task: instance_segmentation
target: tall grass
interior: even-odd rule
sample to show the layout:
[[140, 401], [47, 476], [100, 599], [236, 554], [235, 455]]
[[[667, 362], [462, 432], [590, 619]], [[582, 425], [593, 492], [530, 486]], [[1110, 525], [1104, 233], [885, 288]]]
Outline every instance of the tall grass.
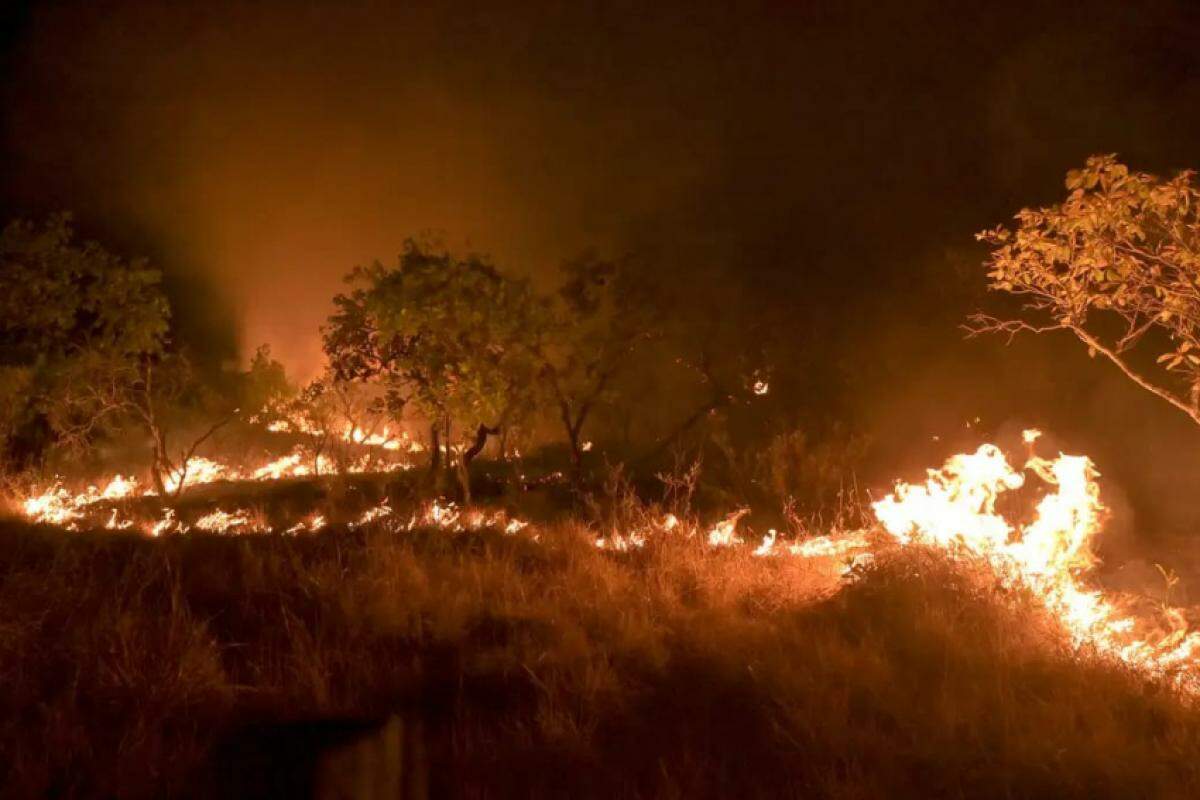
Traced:
[[420, 733], [427, 786], [433, 795], [648, 797], [1186, 797], [1200, 794], [1200, 716], [1192, 704], [1122, 668], [1070, 650], [1028, 597], [1000, 591], [984, 576], [920, 550], [887, 555], [844, 588], [832, 562], [753, 558], [746, 549], [707, 550], [694, 539], [664, 537], [639, 551], [612, 554], [592, 547], [595, 534], [569, 524], [539, 530], [539, 541], [495, 532], [395, 531], [385, 525], [306, 536], [179, 537], [156, 540], [109, 534], [68, 534], [9, 522], [0, 531], [0, 790], [2, 796], [225, 796], [251, 790], [269, 794], [309, 770], [316, 751], [296, 746], [296, 733], [341, 736], [398, 718]]

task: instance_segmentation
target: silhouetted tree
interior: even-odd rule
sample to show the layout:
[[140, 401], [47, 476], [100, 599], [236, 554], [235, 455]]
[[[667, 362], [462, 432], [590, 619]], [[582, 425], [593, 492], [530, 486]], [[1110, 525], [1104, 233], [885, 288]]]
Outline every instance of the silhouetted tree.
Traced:
[[548, 304], [550, 311], [545, 324], [536, 328], [532, 346], [539, 364], [539, 371], [569, 445], [574, 473], [578, 477], [583, 459], [583, 428], [599, 405], [612, 398], [617, 378], [630, 367], [642, 347], [661, 334], [662, 304], [656, 287], [647, 279], [643, 266], [631, 260], [605, 261], [590, 253], [562, 265], [564, 281]]

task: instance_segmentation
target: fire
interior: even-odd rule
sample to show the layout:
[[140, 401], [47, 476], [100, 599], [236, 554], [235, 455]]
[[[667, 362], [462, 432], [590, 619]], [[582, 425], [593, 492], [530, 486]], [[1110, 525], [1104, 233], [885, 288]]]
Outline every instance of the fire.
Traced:
[[[1093, 547], [1104, 517], [1095, 467], [1086, 456], [1062, 455], [1049, 459], [1032, 453], [1041, 432], [1031, 428], [1022, 437], [1031, 455], [1016, 469], [997, 446], [986, 443], [973, 452], [954, 455], [939, 469], [930, 469], [924, 483], [897, 482], [892, 493], [872, 504], [879, 528], [782, 541], [774, 528], [746, 545], [748, 530], [738, 532], [750, 509], [742, 507], [706, 528], [695, 519], [653, 514], [626, 530], [613, 530], [592, 541], [597, 548], [621, 552], [640, 549], [657, 536], [682, 536], [710, 549], [743, 548], [753, 557], [818, 559], [842, 565], [834, 574], [851, 579], [885, 547], [934, 547], [954, 559], [988, 566], [1002, 586], [1029, 590], [1061, 626], [1071, 644], [1115, 658], [1149, 673], [1169, 678], [1190, 691], [1200, 691], [1200, 632], [1189, 630], [1183, 609], [1165, 607], [1153, 614], [1135, 613], [1123, 597], [1106, 594], [1087, 581], [1098, 562]], [[155, 494], [132, 477], [118, 476], [74, 494], [59, 483], [24, 499], [20, 509], [28, 519], [76, 531], [89, 524], [119, 531], [135, 527], [126, 502]], [[347, 525], [352, 528], [382, 521], [395, 533], [430, 526], [454, 533], [492, 529], [511, 535], [524, 531], [536, 542], [540, 535], [532, 525], [503, 511], [466, 507], [438, 500], [423, 506], [404, 523], [386, 501], [363, 511]], [[197, 457], [165, 483], [169, 492], [219, 480], [268, 480], [333, 472], [335, 463], [299, 449], [249, 469]], [[216, 509], [187, 524], [166, 507], [158, 520], [142, 524], [150, 536], [187, 532], [252, 533], [265, 529], [250, 511]], [[1028, 522], [1013, 522], [996, 509], [1004, 492], [1041, 490]], [[388, 452], [413, 450], [407, 439], [350, 428], [344, 434], [347, 439]], [[351, 471], [411, 469], [408, 461], [382, 460], [370, 454], [340, 468]], [[294, 534], [326, 528], [326, 518], [315, 513], [282, 530]]]
[[194, 457], [164, 479], [164, 488], [171, 493], [178, 493], [182, 487], [211, 483], [222, 480], [230, 480], [236, 477], [235, 472], [227, 465], [202, 457]]
[[[412, 439], [407, 431], [393, 433], [390, 427], [386, 425], [378, 431], [368, 430], [348, 422], [335, 436], [342, 441], [369, 447], [375, 447], [390, 451], [402, 451], [413, 454], [424, 452], [424, 445]], [[266, 427], [268, 431], [278, 433], [298, 433], [318, 437], [325, 437], [329, 432], [302, 420], [283, 420], [271, 421]]]
[[[1164, 608], [1165, 633], [1161, 623], [1140, 617], [1124, 609], [1119, 597], [1108, 597], [1085, 582], [1086, 574], [1098, 564], [1091, 545], [1101, 528], [1102, 510], [1094, 465], [1084, 456], [1059, 455], [1055, 460], [1032, 456], [1018, 472], [999, 449], [988, 443], [972, 454], [955, 455], [939, 470], [930, 470], [926, 482], [916, 485], [897, 483], [895, 492], [872, 505], [878, 520], [899, 545], [919, 544], [936, 547], [956, 558], [981, 560], [991, 568], [1004, 586], [1029, 588], [1064, 629], [1074, 646], [1090, 648], [1152, 673], [1172, 678], [1187, 689], [1200, 689], [1194, 656], [1200, 644], [1200, 632], [1187, 630], [1181, 609]], [[1036, 506], [1032, 522], [1014, 526], [995, 510], [997, 498], [1004, 492], [1024, 487], [1030, 474], [1049, 488]], [[1031, 445], [1038, 435], [1031, 430], [1024, 438]]]
[[666, 513], [662, 518], [642, 527], [627, 531], [613, 530], [609, 536], [597, 538], [593, 543], [596, 548], [614, 550], [620, 552], [626, 552], [644, 547], [650, 538], [658, 535], [670, 533], [682, 527], [687, 527], [689, 537], [695, 533], [694, 529], [683, 524], [674, 513]]
[[737, 536], [736, 531], [737, 526], [742, 517], [749, 513], [749, 509], [743, 508], [730, 514], [716, 524], [708, 533], [707, 538], [708, 544], [712, 547], [726, 547], [743, 544], [743, 540]]
[[[55, 525], [73, 530], [77, 530], [89, 507], [101, 502], [122, 500], [136, 494], [138, 486], [135, 478], [116, 475], [101, 489], [93, 485], [78, 493], [71, 493], [60, 483], [56, 483], [44, 492], [25, 498], [20, 507], [25, 516], [35, 522]], [[117, 513], [114, 509], [105, 528], [128, 528], [129, 524], [118, 522]]]
[[317, 531], [326, 526], [326, 521], [323, 515], [317, 514], [295, 524], [286, 530], [285, 533], [290, 534], [296, 534], [304, 532], [312, 532]]
[[474, 531], [491, 528], [498, 529], [509, 535], [514, 534], [528, 527], [529, 523], [519, 519], [509, 517], [504, 510], [496, 510], [490, 512], [475, 508], [463, 509], [453, 502], [445, 503], [439, 500], [435, 500], [425, 506], [419, 514], [412, 515], [407, 524], [408, 530], [423, 526], [434, 527], [453, 532]]
[[753, 551], [753, 555], [757, 557], [769, 556], [773, 553], [778, 531], [774, 529], [769, 529], [758, 548]]
[[192, 526], [202, 531], [214, 533], [240, 532], [251, 527], [250, 513], [242, 509], [231, 513], [218, 509], [201, 517]]

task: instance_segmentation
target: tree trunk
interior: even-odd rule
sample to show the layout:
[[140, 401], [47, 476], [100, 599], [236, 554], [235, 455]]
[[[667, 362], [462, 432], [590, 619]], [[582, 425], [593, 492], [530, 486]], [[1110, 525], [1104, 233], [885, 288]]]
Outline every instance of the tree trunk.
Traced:
[[435, 422], [431, 425], [431, 454], [430, 471], [431, 475], [436, 476], [441, 466], [441, 452], [439, 423]]
[[151, 467], [151, 476], [154, 489], [158, 496], [165, 499], [167, 497], [167, 493], [158, 460], [156, 456]]
[[170, 464], [166, 446], [165, 435], [156, 425], [151, 424], [151, 435], [154, 442], [154, 450], [152, 460], [151, 475], [155, 490], [159, 496], [165, 500], [168, 496], [163, 473], [170, 473]]
[[469, 506], [472, 501], [469, 468], [469, 464], [464, 460], [456, 460], [456, 475], [460, 489], [462, 502], [464, 506]]
[[572, 471], [576, 481], [582, 476], [582, 452], [579, 440], [580, 427], [568, 427], [568, 435], [571, 451]]
[[445, 490], [450, 484], [450, 481], [454, 479], [458, 466], [454, 453], [452, 433], [453, 432], [452, 421], [448, 415], [444, 419], [443, 436], [444, 445], [445, 450], [444, 455], [444, 465], [445, 471], [442, 477], [441, 489]]
[[560, 417], [566, 432], [570, 449], [572, 482], [578, 484], [582, 474], [582, 453], [579, 440], [579, 436], [587, 410], [586, 406], [577, 419], [573, 419], [570, 405], [564, 400], [560, 399], [559, 403]]
[[496, 427], [489, 427], [481, 423], [478, 427], [472, 445], [463, 454], [463, 462], [469, 466], [471, 462], [477, 457], [486, 445], [487, 440], [489, 436], [500, 434], [500, 428]]
[[472, 445], [463, 452], [458, 464], [459, 481], [462, 491], [464, 504], [469, 504], [471, 500], [470, 471], [471, 462], [483, 451], [489, 436], [498, 434], [502, 430], [498, 427], [489, 427], [481, 423], [477, 428]]

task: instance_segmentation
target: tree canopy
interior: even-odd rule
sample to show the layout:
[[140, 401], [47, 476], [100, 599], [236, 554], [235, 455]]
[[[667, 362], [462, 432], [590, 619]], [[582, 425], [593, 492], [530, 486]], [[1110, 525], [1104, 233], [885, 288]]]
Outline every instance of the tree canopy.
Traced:
[[[51, 438], [83, 441], [94, 434], [99, 423], [116, 411], [110, 397], [125, 390], [136, 377], [138, 364], [161, 355], [166, 345], [170, 318], [169, 305], [161, 287], [161, 273], [143, 260], [126, 260], [93, 242], [77, 242], [68, 214], [57, 214], [41, 225], [21, 220], [10, 223], [0, 233], [0, 273], [5, 278], [0, 296], [0, 368], [5, 372], [3, 384], [20, 395], [5, 397], [3, 431], [7, 450], [31, 426], [51, 427]], [[26, 448], [40, 452], [44, 442]]]
[[1200, 425], [1200, 194], [1193, 171], [1185, 170], [1168, 179], [1130, 170], [1112, 154], [1090, 157], [1082, 169], [1071, 170], [1066, 177], [1067, 199], [1051, 207], [1020, 210], [1014, 227], [999, 226], [976, 236], [993, 247], [986, 264], [990, 288], [1020, 298], [1020, 313], [1008, 318], [979, 313], [970, 319], [971, 332], [1070, 331], [1093, 355], [1100, 354], [1119, 368], [1128, 379], [1179, 409]]
[[439, 438], [444, 437], [449, 448], [453, 425], [474, 432], [474, 442], [463, 452], [465, 464], [478, 454], [488, 436], [498, 432], [531, 406], [537, 367], [528, 344], [544, 317], [544, 308], [535, 297], [527, 281], [506, 277], [480, 256], [456, 257], [435, 247], [409, 239], [393, 268], [378, 263], [354, 269], [347, 278], [353, 289], [334, 298], [336, 310], [324, 330], [324, 348], [336, 379], [377, 381], [386, 387], [389, 406], [398, 414], [412, 403], [433, 426], [435, 469]]
[[537, 328], [532, 347], [539, 364], [539, 374], [565, 431], [575, 468], [579, 467], [582, 451], [581, 431], [598, 405], [608, 400], [615, 389], [614, 381], [623, 372], [628, 370], [639, 348], [661, 335], [661, 314], [656, 287], [645, 278], [640, 265], [629, 259], [609, 261], [588, 253], [562, 264], [562, 284], [547, 303], [550, 313], [544, 324]]

